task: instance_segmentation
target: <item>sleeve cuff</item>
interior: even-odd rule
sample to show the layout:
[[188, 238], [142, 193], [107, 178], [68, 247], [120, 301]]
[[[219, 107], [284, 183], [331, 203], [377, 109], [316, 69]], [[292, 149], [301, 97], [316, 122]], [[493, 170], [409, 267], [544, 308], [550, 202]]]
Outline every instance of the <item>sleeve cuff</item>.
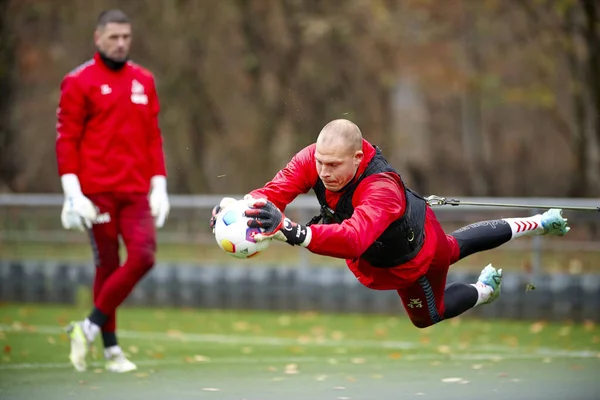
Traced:
[[312, 231], [310, 227], [311, 226], [305, 226], [307, 232], [305, 240], [300, 244], [303, 247], [308, 247], [312, 238]]

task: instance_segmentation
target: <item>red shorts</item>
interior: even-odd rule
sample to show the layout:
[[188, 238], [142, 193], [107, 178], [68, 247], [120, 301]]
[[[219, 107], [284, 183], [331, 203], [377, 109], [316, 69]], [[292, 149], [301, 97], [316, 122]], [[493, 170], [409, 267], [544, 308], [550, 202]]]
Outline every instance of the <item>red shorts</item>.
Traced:
[[375, 268], [363, 259], [356, 262], [347, 261], [348, 266], [362, 284], [372, 289], [381, 290], [397, 290], [412, 322], [417, 326], [428, 326], [441, 320], [444, 312], [444, 293], [447, 275], [450, 265], [458, 261], [460, 252], [456, 239], [444, 232], [433, 211], [428, 206], [426, 215], [425, 232], [425, 242], [420, 252], [410, 261], [394, 268]]

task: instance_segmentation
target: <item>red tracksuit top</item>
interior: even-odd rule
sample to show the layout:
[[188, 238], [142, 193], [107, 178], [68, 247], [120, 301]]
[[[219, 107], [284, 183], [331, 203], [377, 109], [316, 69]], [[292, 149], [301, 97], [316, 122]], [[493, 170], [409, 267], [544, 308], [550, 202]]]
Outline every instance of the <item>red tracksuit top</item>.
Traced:
[[138, 65], [128, 61], [122, 69], [116, 71], [107, 68], [97, 52], [93, 58], [66, 75], [61, 84], [61, 93], [58, 111], [56, 150], [59, 176], [70, 173], [78, 175], [84, 195], [105, 192], [148, 193], [151, 176], [166, 175], [161, 133], [158, 123], [159, 104], [152, 73]]
[[[374, 289], [394, 289], [401, 285], [410, 283], [427, 271], [436, 249], [435, 235], [431, 230], [430, 212], [427, 213], [425, 228], [425, 241], [417, 256], [408, 262], [397, 267], [386, 269], [374, 267], [360, 257], [367, 249], [385, 230], [390, 224], [404, 214], [406, 201], [401, 180], [395, 173], [379, 173], [366, 177], [356, 188], [352, 200], [354, 212], [351, 218], [345, 220], [340, 224], [319, 224], [311, 225], [312, 237], [308, 250], [316, 254], [345, 259], [348, 266], [363, 284]], [[317, 144], [311, 144], [297, 153], [285, 167], [277, 173], [275, 177], [262, 188], [249, 193], [255, 198], [266, 198], [271, 201], [282, 211], [299, 195], [306, 193], [314, 186], [318, 178], [314, 153]], [[361, 175], [375, 154], [375, 149], [368, 141], [363, 140], [364, 157], [357, 172], [356, 177]], [[342, 192], [332, 192], [326, 189], [326, 199], [329, 207], [335, 209]], [[402, 282], [382, 282], [381, 276], [387, 270], [397, 276], [400, 272]]]

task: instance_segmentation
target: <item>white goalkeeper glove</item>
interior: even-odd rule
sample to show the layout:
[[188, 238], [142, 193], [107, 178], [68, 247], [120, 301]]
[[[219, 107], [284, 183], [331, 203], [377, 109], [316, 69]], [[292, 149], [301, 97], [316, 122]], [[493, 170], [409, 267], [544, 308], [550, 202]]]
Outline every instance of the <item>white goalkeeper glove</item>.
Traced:
[[151, 178], [151, 187], [149, 200], [152, 215], [155, 219], [155, 226], [160, 229], [164, 224], [170, 211], [170, 205], [167, 193], [166, 177], [164, 176], [156, 175]]
[[96, 207], [87, 197], [83, 195], [78, 178], [75, 174], [65, 174], [61, 176], [61, 182], [65, 197], [61, 217], [62, 226], [66, 229], [75, 229], [83, 231], [87, 228], [91, 228], [98, 215], [98, 211]]

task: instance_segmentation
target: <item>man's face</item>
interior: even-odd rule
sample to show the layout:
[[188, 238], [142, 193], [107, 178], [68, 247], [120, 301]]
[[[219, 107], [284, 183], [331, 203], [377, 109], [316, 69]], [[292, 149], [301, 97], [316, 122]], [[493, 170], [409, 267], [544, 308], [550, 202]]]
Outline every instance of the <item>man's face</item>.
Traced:
[[113, 61], [120, 62], [127, 60], [129, 54], [131, 43], [131, 24], [127, 23], [108, 23], [103, 27], [101, 27], [96, 30], [94, 36], [96, 47], [106, 56]]
[[353, 179], [360, 164], [364, 156], [362, 151], [356, 151], [337, 141], [326, 143], [317, 143], [315, 154], [317, 172], [326, 189], [336, 192], [340, 190]]

